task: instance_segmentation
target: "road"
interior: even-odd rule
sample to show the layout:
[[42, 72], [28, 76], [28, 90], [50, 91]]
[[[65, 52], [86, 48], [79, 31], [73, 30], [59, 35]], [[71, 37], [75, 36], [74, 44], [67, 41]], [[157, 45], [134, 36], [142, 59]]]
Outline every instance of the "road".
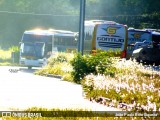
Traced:
[[83, 98], [81, 85], [79, 85], [65, 81], [60, 80], [60, 79], [41, 76], [35, 75], [32, 73], [37, 69], [29, 70], [26, 68], [13, 67], [5, 66], [1, 66], [0, 69], [0, 111], [13, 109], [16, 110], [21, 110], [33, 107], [41, 107], [51, 109], [51, 108], [70, 109], [83, 109], [87, 110], [104, 111], [114, 111], [118, 110], [116, 108], [112, 108], [106, 107], [96, 103], [93, 103]]

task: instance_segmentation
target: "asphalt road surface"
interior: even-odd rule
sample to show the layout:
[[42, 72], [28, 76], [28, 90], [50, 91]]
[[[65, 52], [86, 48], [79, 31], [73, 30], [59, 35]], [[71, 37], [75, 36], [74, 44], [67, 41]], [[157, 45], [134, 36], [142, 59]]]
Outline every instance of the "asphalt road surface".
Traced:
[[83, 109], [87, 110], [104, 111], [115, 111], [118, 109], [104, 106], [97, 103], [93, 103], [83, 98], [83, 94], [81, 85], [79, 85], [72, 83], [60, 80], [60, 79], [41, 76], [35, 75], [32, 73], [37, 69], [33, 69], [29, 70], [26, 68], [13, 67], [5, 66], [0, 66], [0, 109], [1, 111], [6, 110], [21, 110], [33, 107], [49, 108], [72, 109]]

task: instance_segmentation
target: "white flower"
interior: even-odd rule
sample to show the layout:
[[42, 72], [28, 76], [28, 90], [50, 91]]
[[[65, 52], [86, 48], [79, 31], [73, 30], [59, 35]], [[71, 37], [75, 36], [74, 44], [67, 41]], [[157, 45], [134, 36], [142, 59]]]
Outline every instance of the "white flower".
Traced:
[[154, 84], [152, 83], [148, 86], [150, 91], [154, 91]]
[[145, 92], [147, 85], [143, 83], [142, 83], [142, 90], [144, 90]]

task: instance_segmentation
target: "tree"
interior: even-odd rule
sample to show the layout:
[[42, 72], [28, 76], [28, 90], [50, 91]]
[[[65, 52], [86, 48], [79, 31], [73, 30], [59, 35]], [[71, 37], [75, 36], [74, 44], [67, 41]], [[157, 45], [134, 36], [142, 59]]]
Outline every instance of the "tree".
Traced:
[[[21, 38], [22, 34], [25, 30], [32, 29], [36, 27], [40, 27], [46, 29], [51, 28], [69, 30], [74, 31], [78, 31], [79, 23], [79, 16], [80, 0], [0, 0], [0, 19], [1, 17], [0, 26], [0, 46], [6, 47], [10, 47], [10, 45], [18, 45]], [[154, 28], [159, 28], [160, 26], [159, 19], [160, 21], [160, 0], [104, 0], [86, 0], [86, 19], [99, 19], [110, 20], [118, 22], [124, 24], [126, 24], [130, 27], [141, 28], [147, 27]]]

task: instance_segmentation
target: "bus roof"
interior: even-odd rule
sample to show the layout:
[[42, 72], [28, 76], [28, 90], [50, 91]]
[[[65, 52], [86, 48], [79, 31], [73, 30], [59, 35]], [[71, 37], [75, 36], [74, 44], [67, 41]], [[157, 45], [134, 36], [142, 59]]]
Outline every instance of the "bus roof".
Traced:
[[48, 29], [50, 30], [40, 30], [38, 29], [36, 30], [37, 29], [33, 30], [25, 31], [24, 34], [34, 34], [39, 35], [52, 36], [75, 36], [76, 33], [74, 32], [62, 30]]
[[75, 33], [74, 32], [65, 30], [59, 30], [53, 29], [49, 29], [48, 31], [56, 33], [71, 34]]
[[28, 30], [30, 31], [25, 31], [24, 34], [30, 34], [43, 35], [47, 35], [45, 36], [49, 35], [48, 36], [53, 34], [53, 33], [46, 30]]
[[143, 29], [151, 32], [155, 31], [156, 32], [160, 32], [160, 29], [156, 29], [148, 28]]
[[160, 35], [160, 32], [153, 31], [152, 34], [155, 35]]
[[115, 24], [117, 23], [113, 21], [99, 20], [86, 20], [85, 23], [85, 25], [90, 25], [103, 24]]
[[146, 33], [150, 33], [152, 32], [145, 29], [140, 29], [128, 28], [128, 31], [131, 32], [141, 32]]
[[93, 31], [94, 31], [94, 27], [99, 24], [101, 25], [105, 24], [104, 25], [106, 24], [107, 25], [121, 25], [125, 26], [125, 25], [117, 23], [113, 21], [99, 20], [86, 20], [85, 23], [85, 33], [91, 35], [92, 35]]

